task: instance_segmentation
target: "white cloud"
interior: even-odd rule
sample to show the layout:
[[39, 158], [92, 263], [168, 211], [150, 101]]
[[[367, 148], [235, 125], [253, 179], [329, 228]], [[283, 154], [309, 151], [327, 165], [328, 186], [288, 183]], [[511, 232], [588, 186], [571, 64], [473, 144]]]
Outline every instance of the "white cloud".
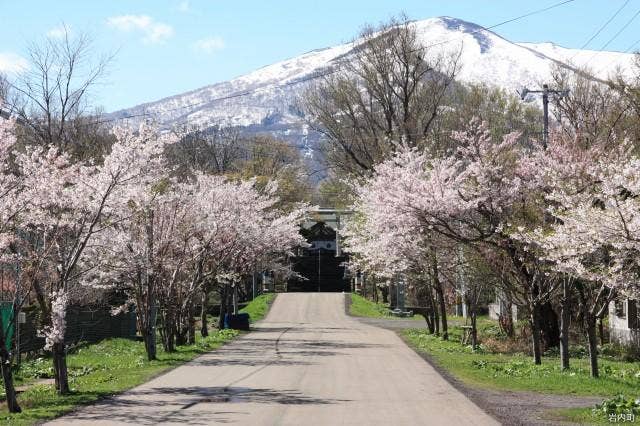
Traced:
[[189, 0], [184, 0], [180, 2], [178, 6], [178, 10], [181, 12], [189, 12], [190, 10], [190, 4]]
[[64, 24], [62, 24], [52, 28], [46, 33], [47, 37], [57, 39], [61, 39], [65, 37], [65, 35], [70, 34], [71, 32], [71, 27]]
[[107, 25], [122, 32], [141, 32], [143, 35], [143, 43], [152, 44], [162, 43], [174, 35], [174, 29], [170, 25], [156, 21], [152, 18], [146, 15], [122, 15], [108, 18]]
[[29, 67], [28, 61], [24, 58], [14, 53], [10, 52], [0, 52], [0, 72], [6, 73], [8, 74], [17, 73], [26, 69]]
[[198, 51], [208, 54], [212, 54], [217, 51], [222, 50], [225, 46], [224, 40], [220, 37], [210, 37], [198, 40], [193, 44], [193, 48]]

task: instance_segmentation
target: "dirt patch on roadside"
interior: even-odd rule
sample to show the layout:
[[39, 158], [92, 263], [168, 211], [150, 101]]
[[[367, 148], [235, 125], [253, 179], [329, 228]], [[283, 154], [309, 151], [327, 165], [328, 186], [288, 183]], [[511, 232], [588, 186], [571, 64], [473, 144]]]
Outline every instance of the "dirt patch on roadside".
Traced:
[[572, 425], [576, 423], [554, 420], [551, 411], [559, 409], [588, 407], [600, 402], [604, 398], [594, 397], [585, 397], [543, 394], [530, 392], [485, 390], [472, 388], [463, 385], [464, 389], [458, 388], [481, 408], [492, 415], [505, 425]]

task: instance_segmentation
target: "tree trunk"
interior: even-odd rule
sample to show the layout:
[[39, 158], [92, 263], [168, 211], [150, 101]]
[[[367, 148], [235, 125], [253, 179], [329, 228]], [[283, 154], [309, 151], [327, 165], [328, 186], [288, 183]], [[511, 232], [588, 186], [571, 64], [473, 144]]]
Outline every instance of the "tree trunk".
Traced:
[[441, 320], [442, 324], [442, 340], [448, 340], [448, 326], [447, 319], [446, 306], [444, 298], [444, 292], [442, 286], [442, 284], [439, 279], [438, 262], [436, 253], [434, 248], [432, 259], [432, 277], [440, 311]]
[[387, 286], [383, 286], [385, 287], [381, 287], [381, 291], [383, 299], [383, 302], [384, 304], [389, 303], [388, 297], [389, 295], [389, 287]]
[[389, 296], [390, 308], [394, 309], [398, 308], [397, 291], [398, 293], [397, 286], [398, 284], [394, 282], [394, 283], [389, 286]]
[[55, 379], [56, 383], [56, 387], [60, 395], [67, 395], [70, 391], [68, 381], [68, 372], [66, 360], [66, 355], [65, 346], [64, 342], [58, 342], [53, 345], [53, 359], [55, 368], [54, 368], [56, 375]]
[[165, 316], [164, 331], [165, 336], [164, 337], [163, 345], [165, 352], [171, 353], [175, 351], [176, 323], [176, 319], [173, 312], [167, 312], [167, 315]]
[[468, 304], [471, 306], [469, 306], [471, 313], [471, 340], [472, 350], [474, 351], [478, 348], [477, 327], [477, 315], [475, 307], [475, 304]]
[[2, 377], [6, 396], [8, 412], [13, 413], [19, 413], [22, 411], [17, 401], [16, 392], [14, 386], [11, 360], [10, 355], [6, 347], [6, 342], [4, 334], [4, 326], [1, 316], [0, 319], [0, 363], [1, 361], [0, 369], [2, 373]]
[[434, 334], [435, 330], [433, 319], [433, 314], [432, 312], [428, 312], [425, 316], [424, 315], [427, 326], [427, 328], [430, 334]]
[[229, 285], [227, 289], [227, 295], [226, 302], [227, 300], [226, 313], [230, 315], [234, 313], [234, 289]]
[[188, 342], [188, 336], [189, 332], [188, 328], [188, 324], [182, 322], [176, 327], [175, 340], [174, 338], [176, 346], [181, 346], [187, 344]]
[[539, 305], [536, 304], [531, 308], [530, 323], [532, 331], [532, 347], [534, 362], [537, 365], [541, 365], [541, 355], [540, 334]]
[[558, 317], [550, 302], [547, 302], [540, 305], [539, 315], [539, 319], [541, 334], [541, 339], [543, 344], [543, 351], [552, 348], [559, 347], [560, 341], [560, 335], [559, 331], [560, 327]]
[[500, 309], [500, 314], [498, 320], [501, 330], [510, 338], [515, 337], [515, 333], [513, 317], [513, 304], [510, 296], [505, 296], [505, 299], [499, 301]]
[[157, 303], [157, 298], [155, 288], [154, 259], [154, 214], [153, 210], [146, 210], [145, 215], [146, 253], [146, 269], [144, 273], [144, 279], [143, 284], [146, 289], [147, 299], [147, 317], [146, 330], [144, 331], [145, 347], [149, 361], [157, 360], [156, 339]]
[[442, 339], [444, 340], [448, 340], [448, 323], [447, 319], [446, 306], [443, 294], [441, 290], [438, 295], [439, 301], [441, 318], [442, 326]]
[[569, 334], [570, 312], [570, 291], [568, 282], [563, 282], [562, 289], [563, 293], [561, 301], [561, 312], [560, 335], [560, 352], [561, 366], [562, 370], [566, 370], [570, 368], [569, 349]]
[[208, 293], [204, 290], [202, 291], [201, 306], [201, 337], [207, 337], [209, 333], [208, 332], [207, 312], [208, 306]]
[[225, 315], [227, 312], [227, 288], [226, 284], [222, 286], [221, 290], [220, 305], [220, 309], [218, 321], [218, 329], [220, 330], [224, 329], [224, 319]]
[[591, 376], [595, 378], [599, 377], [597, 346], [596, 323], [596, 319], [594, 315], [589, 313], [585, 315], [585, 319], [589, 350]]
[[599, 318], [598, 319], [598, 332], [601, 346], [605, 344], [604, 327], [603, 322], [603, 318], [601, 317]]
[[145, 344], [145, 348], [149, 362], [157, 359], [156, 338], [156, 331], [155, 327], [156, 317], [156, 308], [154, 303], [149, 309], [147, 323], [143, 336]]
[[[435, 328], [434, 333], [435, 337], [440, 335], [440, 320], [438, 307], [435, 298], [432, 294], [430, 294], [431, 301], [433, 308], [433, 312], [434, 324]], [[432, 293], [434, 292], [429, 291]]]
[[428, 329], [430, 334], [434, 334], [435, 330], [434, 317], [434, 309], [431, 302], [431, 297], [429, 296], [425, 298], [425, 304], [428, 309], [429, 309], [426, 315], [424, 315], [427, 326]]
[[195, 344], [196, 324], [193, 305], [191, 305], [188, 310], [188, 343], [191, 344]]

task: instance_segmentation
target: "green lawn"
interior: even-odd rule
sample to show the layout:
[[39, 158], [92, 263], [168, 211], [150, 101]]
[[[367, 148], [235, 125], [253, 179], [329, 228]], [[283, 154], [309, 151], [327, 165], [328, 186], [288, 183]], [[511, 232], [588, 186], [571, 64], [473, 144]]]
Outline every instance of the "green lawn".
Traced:
[[264, 318], [264, 317], [268, 311], [270, 306], [275, 299], [276, 295], [275, 293], [267, 293], [257, 297], [250, 303], [244, 308], [239, 311], [242, 313], [248, 313], [250, 316], [250, 322], [253, 323], [260, 320]]
[[[459, 340], [460, 332], [459, 327], [452, 327], [452, 341], [443, 341], [439, 338], [428, 334], [425, 329], [412, 329], [404, 330], [402, 335], [409, 344], [420, 352], [426, 353], [439, 365], [467, 384], [476, 387], [500, 390], [516, 390], [555, 394], [601, 396], [606, 399], [621, 393], [631, 397], [640, 397], [640, 362], [625, 362], [603, 357], [600, 358], [601, 377], [597, 379], [590, 378], [589, 360], [583, 352], [571, 359], [571, 370], [561, 372], [558, 356], [544, 356], [542, 365], [538, 366], [534, 365], [530, 356], [523, 354], [508, 354], [490, 353], [482, 348], [474, 353], [469, 346], [463, 346]], [[582, 409], [562, 410], [554, 413], [581, 423], [591, 418], [591, 407]], [[489, 320], [483, 323], [480, 328], [485, 327], [485, 332], [490, 330]]]
[[[72, 394], [67, 396], [58, 396], [51, 385], [37, 385], [20, 394], [18, 399], [24, 413], [10, 415], [3, 404], [0, 410], [0, 422], [13, 425], [29, 425], [59, 416], [70, 411], [79, 405], [91, 403], [101, 398], [119, 393], [145, 382], [157, 375], [218, 347], [234, 338], [239, 332], [232, 330], [213, 330], [207, 338], [203, 338], [197, 333], [195, 345], [178, 346], [176, 353], [165, 353], [158, 347], [158, 361], [147, 361], [143, 343], [126, 339], [108, 339], [99, 343], [81, 346], [67, 356]], [[52, 377], [51, 359], [40, 358], [24, 362], [16, 375], [16, 383], [28, 383], [44, 377]], [[275, 294], [261, 296], [247, 306], [244, 311], [249, 312], [253, 322], [263, 318]]]
[[570, 409], [555, 410], [550, 412], [549, 417], [560, 420], [566, 420], [583, 425], [599, 425], [612, 424], [605, 415], [601, 415], [593, 416], [591, 408], [574, 408]]
[[351, 300], [350, 310], [349, 312], [352, 316], [375, 318], [387, 318], [391, 317], [388, 307], [382, 304], [378, 304], [368, 300], [359, 295], [353, 293], [350, 294]]
[[415, 315], [412, 317], [404, 318], [391, 315], [388, 305], [380, 303], [373, 302], [357, 294], [351, 293], [351, 303], [349, 312], [352, 316], [372, 318], [399, 319], [407, 319], [420, 320], [424, 321], [423, 317], [419, 315]]

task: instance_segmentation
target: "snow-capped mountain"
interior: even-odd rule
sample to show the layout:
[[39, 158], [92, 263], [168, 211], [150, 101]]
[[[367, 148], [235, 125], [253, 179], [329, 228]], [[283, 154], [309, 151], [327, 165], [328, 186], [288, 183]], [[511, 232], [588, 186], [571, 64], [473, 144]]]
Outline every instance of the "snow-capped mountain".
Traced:
[[[266, 66], [244, 76], [113, 113], [112, 118], [147, 115], [167, 127], [188, 123], [204, 128], [216, 125], [225, 126], [245, 126], [250, 131], [274, 132], [279, 136], [295, 140], [304, 145], [308, 132], [297, 104], [300, 95], [311, 81], [311, 77], [325, 73], [332, 69], [359, 44], [355, 42], [309, 52], [297, 57]], [[604, 78], [618, 69], [630, 73], [634, 55], [615, 52], [581, 50], [564, 48], [551, 43], [514, 43], [476, 24], [449, 17], [441, 17], [413, 22], [421, 41], [433, 51], [461, 51], [460, 63], [462, 67], [458, 79], [464, 82], [482, 82], [495, 85], [513, 91], [524, 86], [536, 87], [548, 80], [551, 66], [555, 64], [572, 64], [579, 67], [588, 66], [595, 76]]]

